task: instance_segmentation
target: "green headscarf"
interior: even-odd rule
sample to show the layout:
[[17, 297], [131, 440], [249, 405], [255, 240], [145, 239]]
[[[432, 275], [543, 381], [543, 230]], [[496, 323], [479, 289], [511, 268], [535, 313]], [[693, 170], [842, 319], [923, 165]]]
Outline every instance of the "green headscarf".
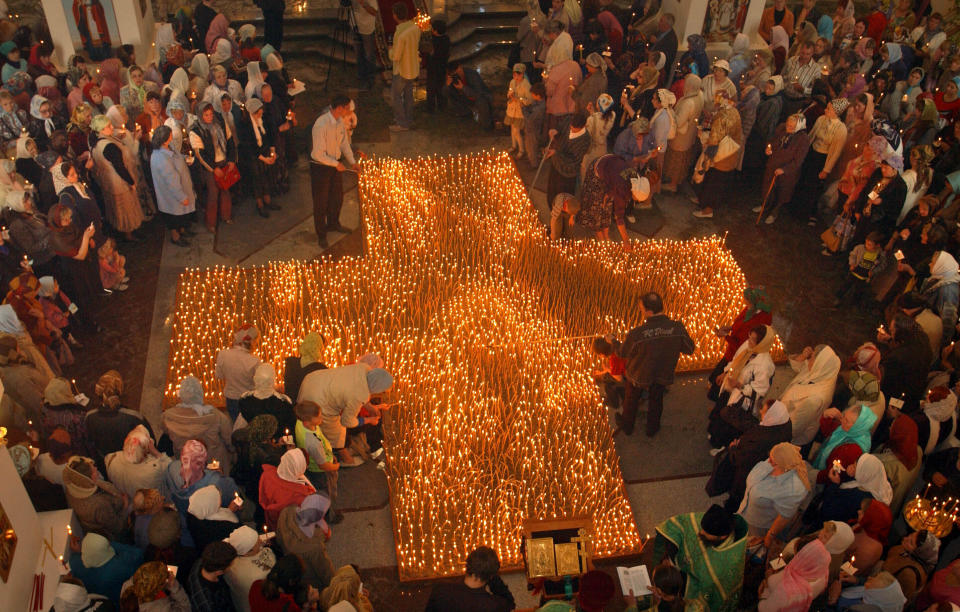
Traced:
[[876, 401], [879, 396], [880, 391], [878, 379], [872, 374], [868, 372], [852, 371], [849, 375], [848, 386], [856, 400], [860, 402], [871, 402]]
[[830, 455], [835, 448], [844, 444], [853, 443], [857, 444], [865, 453], [869, 453], [871, 446], [871, 428], [877, 420], [877, 416], [868, 406], [862, 405], [860, 414], [852, 428], [848, 432], [839, 427], [833, 431], [824, 443], [812, 465], [819, 470], [826, 468], [826, 463]]
[[745, 288], [744, 293], [744, 297], [749, 303], [754, 305], [755, 309], [746, 314], [743, 321], [748, 321], [756, 314], [761, 311], [766, 312], [771, 312], [771, 307], [768, 302], [769, 298], [763, 286], [753, 286]]
[[319, 361], [320, 352], [323, 350], [325, 342], [321, 334], [315, 331], [311, 331], [306, 334], [299, 347], [300, 357], [300, 363], [301, 367], [305, 367], [310, 364]]
[[273, 438], [278, 428], [278, 420], [272, 415], [266, 414], [262, 414], [255, 417], [248, 426], [249, 432], [249, 440], [251, 445], [259, 445], [264, 443]]

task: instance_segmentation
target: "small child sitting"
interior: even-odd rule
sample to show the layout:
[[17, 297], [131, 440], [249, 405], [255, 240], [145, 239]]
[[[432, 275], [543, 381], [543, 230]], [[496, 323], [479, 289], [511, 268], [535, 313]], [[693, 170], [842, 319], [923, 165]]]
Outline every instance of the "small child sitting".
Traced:
[[540, 161], [541, 147], [544, 143], [544, 131], [546, 110], [545, 105], [546, 91], [543, 82], [532, 84], [530, 91], [530, 103], [522, 107], [524, 140], [524, 149], [532, 168], [536, 168]]
[[612, 335], [594, 338], [592, 348], [595, 353], [607, 358], [603, 369], [594, 371], [593, 375], [594, 379], [604, 392], [606, 406], [617, 410], [625, 396], [625, 388], [623, 378], [626, 362], [622, 357], [618, 356], [621, 343]]
[[74, 347], [79, 347], [80, 343], [75, 338], [72, 333], [71, 318], [78, 310], [77, 306], [62, 292], [58, 283], [52, 276], [43, 276], [38, 279], [39, 289], [37, 298], [41, 305], [47, 321], [54, 327], [60, 330], [62, 336]]
[[870, 281], [884, 267], [885, 257], [881, 247], [884, 237], [880, 231], [872, 231], [867, 236], [863, 245], [858, 245], [851, 250], [848, 261], [850, 275], [836, 295], [834, 308], [848, 301], [858, 305], [863, 302], [872, 307], [877, 303], [871, 293]]
[[125, 257], [119, 254], [116, 250], [116, 241], [112, 238], [107, 238], [102, 245], [98, 248], [100, 277], [104, 289], [123, 291], [127, 289], [129, 278], [126, 274], [125, 269]]

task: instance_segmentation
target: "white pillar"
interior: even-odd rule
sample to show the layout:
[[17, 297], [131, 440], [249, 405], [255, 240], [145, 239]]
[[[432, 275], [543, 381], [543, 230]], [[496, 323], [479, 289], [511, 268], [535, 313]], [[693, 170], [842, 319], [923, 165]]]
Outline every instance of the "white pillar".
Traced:
[[75, 52], [74, 44], [68, 23], [72, 23], [73, 19], [72, 14], [68, 16], [62, 0], [42, 0], [42, 7], [46, 21], [54, 46], [54, 52], [55, 62], [62, 67], [66, 67], [69, 59]]

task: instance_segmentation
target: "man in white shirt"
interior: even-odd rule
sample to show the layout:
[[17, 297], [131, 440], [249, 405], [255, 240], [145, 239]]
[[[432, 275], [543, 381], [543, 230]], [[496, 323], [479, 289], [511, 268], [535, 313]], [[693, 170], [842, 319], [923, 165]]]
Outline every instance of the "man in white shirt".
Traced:
[[409, 130], [412, 124], [413, 100], [413, 88], [420, 71], [419, 49], [420, 31], [416, 24], [409, 18], [407, 6], [399, 2], [393, 5], [393, 14], [397, 22], [392, 45], [389, 52], [389, 57], [393, 64], [393, 76], [391, 92], [395, 123], [390, 126], [390, 130], [396, 132]]
[[376, 0], [352, 0], [352, 9], [356, 28], [355, 47], [357, 58], [358, 75], [360, 82], [360, 91], [369, 90], [373, 84], [373, 76], [377, 71], [379, 67], [376, 57], [376, 46], [374, 34], [378, 12], [378, 4]]
[[326, 235], [329, 230], [348, 234], [349, 230], [340, 225], [339, 220], [343, 197], [342, 174], [346, 170], [359, 171], [342, 119], [350, 113], [351, 100], [347, 96], [338, 95], [332, 100], [330, 110], [318, 117], [312, 128], [311, 173], [311, 184], [314, 203], [314, 223], [319, 245], [325, 249], [328, 245]]

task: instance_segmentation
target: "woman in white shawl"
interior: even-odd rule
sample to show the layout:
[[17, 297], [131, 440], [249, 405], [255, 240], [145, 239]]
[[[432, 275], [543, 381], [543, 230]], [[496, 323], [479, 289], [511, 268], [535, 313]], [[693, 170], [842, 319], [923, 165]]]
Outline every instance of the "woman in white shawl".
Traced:
[[166, 495], [164, 488], [164, 478], [168, 464], [172, 461], [170, 457], [158, 451], [147, 429], [142, 425], [137, 425], [125, 438], [122, 450], [106, 455], [105, 460], [106, 469], [109, 480], [132, 500], [138, 489], [155, 489]]
[[806, 347], [801, 354], [789, 357], [790, 366], [798, 373], [784, 391], [780, 399], [787, 407], [792, 421], [793, 443], [799, 446], [804, 446], [813, 440], [819, 427], [819, 419], [824, 409], [830, 406], [834, 392], [835, 385], [842, 361], [829, 346], [821, 345], [816, 348]]
[[[166, 109], [168, 117], [164, 123], [164, 125], [171, 128], [172, 132], [170, 149], [177, 152], [183, 152], [183, 144], [186, 139], [186, 132], [196, 120], [196, 116], [188, 112], [189, 106], [185, 98], [181, 96], [173, 96], [168, 103]], [[192, 152], [186, 159], [189, 166], [192, 162]]]
[[[139, 160], [140, 142], [139, 135], [140, 125], [135, 123], [138, 132], [133, 132], [125, 128], [128, 121], [128, 115], [126, 109], [121, 105], [114, 105], [108, 109], [106, 115], [114, 127], [114, 134], [129, 152], [134, 159]], [[140, 163], [135, 163], [133, 168], [136, 182], [137, 194], [144, 215], [147, 221], [156, 213], [156, 205], [150, 183], [146, 180]]]
[[276, 390], [276, 374], [274, 366], [266, 361], [256, 366], [253, 376], [253, 390], [245, 393], [240, 397], [239, 404], [240, 415], [235, 426], [238, 429], [253, 421], [253, 419], [262, 414], [268, 414], [274, 416], [277, 420], [279, 429], [288, 430], [285, 434], [293, 431], [296, 424], [296, 417], [293, 411], [293, 404], [290, 398]]
[[228, 415], [223, 411], [204, 403], [204, 393], [201, 382], [192, 375], [181, 380], [179, 392], [180, 403], [164, 412], [162, 416], [164, 428], [170, 437], [178, 456], [184, 444], [190, 440], [200, 440], [205, 444], [209, 459], [219, 461], [223, 474], [229, 474], [233, 459], [233, 450], [231, 440], [233, 425]]
[[680, 183], [687, 178], [694, 145], [697, 137], [696, 123], [703, 109], [703, 97], [700, 77], [691, 73], [684, 78], [684, 95], [675, 105], [676, 136], [669, 141], [663, 165], [663, 180], [661, 184], [662, 191], [676, 192]]
[[868, 493], [875, 499], [889, 506], [893, 498], [893, 490], [887, 478], [883, 463], [874, 455], [865, 453], [858, 459], [853, 471], [853, 479], [840, 485], [840, 490], [857, 489]]
[[946, 251], [941, 251], [933, 256], [930, 266], [930, 276], [921, 284], [920, 293], [924, 299], [941, 318], [943, 327], [943, 335], [940, 346], [947, 346], [954, 335], [957, 321], [958, 302], [960, 302], [960, 267], [952, 255]]
[[265, 81], [258, 61], [252, 61], [247, 63], [247, 70], [248, 80], [244, 90], [245, 99], [250, 99], [257, 96], [260, 87]]
[[222, 507], [222, 492], [214, 485], [208, 485], [196, 490], [189, 498], [186, 516], [186, 522], [197, 550], [202, 550], [212, 542], [229, 538], [230, 534], [237, 528], [240, 521], [237, 514], [242, 508], [235, 499], [229, 503], [229, 507]]
[[177, 43], [172, 23], [161, 23], [156, 32], [154, 44], [158, 58], [165, 58], [169, 47]]
[[204, 93], [203, 100], [210, 102], [215, 108], [219, 107], [221, 97], [223, 93], [228, 93], [235, 102], [241, 104], [245, 102], [244, 91], [236, 80], [229, 79], [227, 71], [223, 66], [215, 65], [211, 70], [212, 77], [211, 82]]

